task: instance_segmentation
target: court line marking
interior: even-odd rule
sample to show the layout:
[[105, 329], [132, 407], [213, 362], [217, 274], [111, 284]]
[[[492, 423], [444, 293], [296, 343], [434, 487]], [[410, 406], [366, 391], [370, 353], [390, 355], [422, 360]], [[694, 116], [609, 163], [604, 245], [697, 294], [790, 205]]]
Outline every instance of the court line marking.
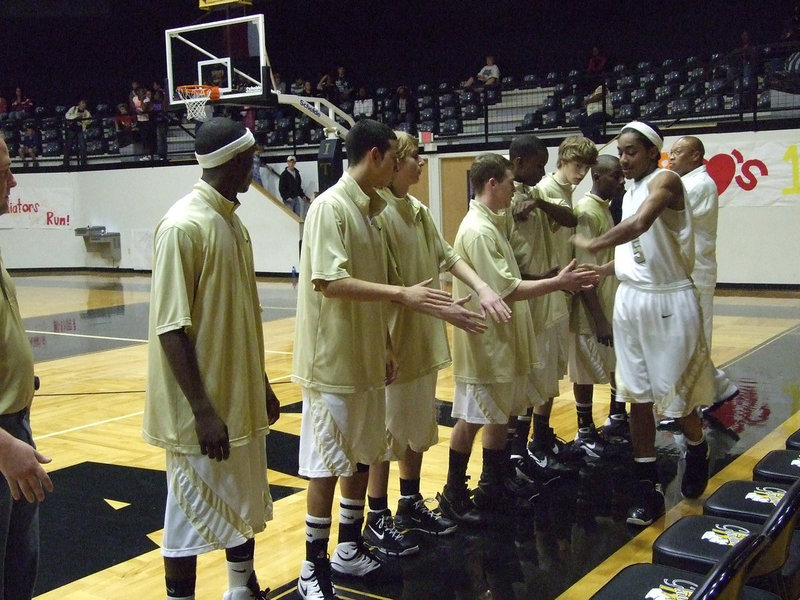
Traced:
[[78, 426], [64, 430], [41, 435], [36, 435], [37, 439], [42, 439], [86, 429], [108, 423], [143, 415], [145, 411], [139, 411], [137, 412], [128, 414], [103, 420]]
[[[72, 337], [91, 339], [95, 339], [113, 341], [122, 341], [140, 343], [148, 343], [147, 339], [130, 338], [84, 334], [62, 332], [58, 332], [34, 330], [26, 330], [26, 333], [33, 334]], [[286, 351], [265, 350], [265, 353], [284, 355], [292, 355], [292, 352]]]

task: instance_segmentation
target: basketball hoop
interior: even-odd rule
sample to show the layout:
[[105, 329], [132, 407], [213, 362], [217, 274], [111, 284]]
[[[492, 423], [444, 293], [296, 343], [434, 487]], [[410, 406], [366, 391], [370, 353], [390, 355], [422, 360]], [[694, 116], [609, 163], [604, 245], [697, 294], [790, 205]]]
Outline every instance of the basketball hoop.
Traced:
[[187, 111], [187, 118], [202, 121], [206, 120], [205, 105], [210, 100], [218, 100], [220, 96], [220, 92], [219, 87], [207, 85], [183, 85], [176, 87], [177, 91], [181, 98], [185, 103]]

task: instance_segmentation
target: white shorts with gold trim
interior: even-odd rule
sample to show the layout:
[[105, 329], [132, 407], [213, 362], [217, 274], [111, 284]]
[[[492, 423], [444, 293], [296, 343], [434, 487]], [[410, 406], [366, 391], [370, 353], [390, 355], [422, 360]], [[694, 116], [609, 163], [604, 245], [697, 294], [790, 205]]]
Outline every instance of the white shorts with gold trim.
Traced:
[[369, 465], [382, 461], [386, 453], [388, 435], [385, 423], [385, 389], [349, 394], [334, 394], [302, 387], [303, 398], [299, 458], [299, 472], [301, 476], [316, 478], [335, 476], [352, 476], [356, 471], [358, 463]]
[[469, 423], [485, 425], [490, 424], [506, 424], [511, 416], [524, 414], [530, 405], [530, 378], [526, 375], [515, 378], [514, 382], [504, 383], [479, 384], [456, 382], [455, 387], [452, 414], [452, 418], [459, 418]]
[[191, 455], [166, 452], [167, 496], [162, 551], [164, 557], [179, 557], [192, 556], [214, 550], [239, 546], [265, 528], [266, 521], [272, 520], [272, 500], [268, 488], [265, 438], [261, 436], [247, 444], [231, 448], [229, 459], [219, 462], [202, 455]]
[[390, 461], [400, 458], [408, 447], [417, 452], [423, 452], [438, 443], [438, 428], [436, 419], [435, 394], [438, 373], [435, 371], [411, 381], [391, 384], [386, 389], [386, 426], [390, 436]]

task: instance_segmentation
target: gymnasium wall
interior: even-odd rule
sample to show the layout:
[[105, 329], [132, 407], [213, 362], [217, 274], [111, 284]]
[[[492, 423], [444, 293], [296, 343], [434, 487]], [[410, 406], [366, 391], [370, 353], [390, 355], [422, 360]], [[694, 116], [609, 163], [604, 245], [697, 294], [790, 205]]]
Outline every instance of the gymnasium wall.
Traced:
[[[151, 267], [152, 230], [168, 207], [191, 188], [200, 173], [196, 166], [167, 167], [64, 173], [17, 174], [18, 187], [11, 191], [11, 214], [0, 217], [0, 250], [8, 268], [115, 268], [147, 270]], [[800, 160], [797, 130], [702, 135], [710, 168], [723, 191], [720, 200], [718, 243], [719, 283], [741, 284], [800, 285], [800, 234]], [[240, 215], [253, 237], [256, 270], [263, 273], [289, 273], [298, 263], [298, 250], [302, 225], [280, 204], [253, 187], [241, 197]], [[447, 239], [452, 242], [459, 223], [467, 209], [467, 172], [475, 153], [428, 153], [421, 181], [411, 192], [428, 205]], [[121, 234], [121, 259], [118, 263], [86, 249], [82, 238], [74, 236], [74, 228], [98, 224]], [[306, 193], [310, 196], [317, 190], [316, 162], [301, 160], [298, 164]], [[277, 197], [277, 175], [286, 164], [278, 161], [260, 170], [266, 191]], [[555, 170], [557, 148], [551, 148], [547, 171]], [[575, 192], [576, 197], [589, 188], [588, 177]], [[600, 152], [616, 154], [615, 143]], [[676, 138], [667, 138], [664, 148], [668, 150]]]

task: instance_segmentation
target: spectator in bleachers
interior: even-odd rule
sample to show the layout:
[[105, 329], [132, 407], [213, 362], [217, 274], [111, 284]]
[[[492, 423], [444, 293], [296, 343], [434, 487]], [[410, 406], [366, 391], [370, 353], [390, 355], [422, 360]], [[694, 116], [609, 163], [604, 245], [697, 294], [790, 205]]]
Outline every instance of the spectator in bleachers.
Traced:
[[735, 50], [731, 57], [731, 61], [728, 72], [728, 77], [730, 78], [742, 76], [749, 77], [756, 74], [756, 69], [757, 51], [751, 44], [748, 30], [744, 30], [741, 34], [741, 46]]
[[167, 160], [167, 154], [168, 114], [165, 99], [164, 90], [155, 82], [152, 94], [152, 105], [151, 120], [155, 135], [155, 147], [156, 153], [160, 160]]
[[129, 111], [131, 114], [135, 114], [134, 101], [138, 97], [138, 91], [141, 85], [136, 81], [132, 81], [130, 91], [128, 95], [128, 99]]
[[8, 117], [8, 106], [6, 98], [5, 98], [0, 91], [0, 122]]
[[316, 97], [317, 95], [314, 90], [311, 81], [307, 80], [304, 84], [303, 90], [299, 94], [300, 96], [309, 97]]
[[337, 102], [339, 94], [335, 82], [335, 77], [327, 72], [321, 75], [316, 87], [316, 96], [325, 98], [332, 102]]
[[33, 108], [33, 102], [28, 97], [24, 95], [21, 88], [17, 87], [15, 91], [15, 96], [12, 102], [8, 118], [18, 120], [23, 120], [32, 114]]
[[66, 140], [64, 152], [64, 160], [63, 165], [69, 168], [70, 157], [74, 153], [76, 142], [78, 146], [78, 165], [85, 165], [87, 161], [87, 149], [85, 135], [85, 131], [88, 121], [91, 117], [91, 113], [86, 109], [86, 99], [81, 99], [78, 103], [70, 108], [65, 115], [66, 122]]
[[586, 71], [590, 74], [604, 73], [607, 61], [601, 50], [600, 46], [596, 45], [592, 49], [590, 57], [589, 57]]
[[130, 114], [127, 104], [121, 102], [117, 107], [117, 114], [115, 117], [115, 127], [119, 151], [122, 161], [125, 162], [132, 160], [132, 156], [139, 153], [138, 147], [138, 133], [136, 130], [136, 121], [134, 116]]
[[153, 124], [151, 121], [151, 114], [153, 109], [151, 92], [143, 87], [139, 87], [133, 102], [134, 112], [137, 122], [137, 128], [141, 137], [144, 154], [140, 160], [147, 160], [152, 157], [154, 146], [154, 133]]
[[39, 133], [32, 122], [28, 122], [22, 135], [20, 140], [19, 151], [19, 155], [23, 160], [23, 164], [27, 167], [28, 158], [32, 159], [32, 163], [34, 167], [38, 166], [38, 162], [37, 157], [40, 151], [41, 145], [41, 138]]
[[303, 190], [300, 172], [296, 168], [296, 157], [292, 155], [287, 157], [287, 166], [281, 174], [279, 178], [279, 192], [286, 207], [291, 210], [301, 218], [305, 217], [310, 201]]
[[365, 87], [363, 86], [359, 88], [359, 89], [353, 108], [353, 117], [357, 120], [364, 118], [373, 118], [375, 111], [374, 100], [368, 93]]
[[416, 105], [407, 86], [402, 85], [397, 88], [395, 96], [399, 118], [401, 122], [415, 123]]
[[475, 77], [471, 77], [463, 83], [464, 89], [479, 89], [485, 87], [492, 87], [498, 85], [500, 78], [500, 72], [499, 68], [495, 63], [495, 59], [493, 55], [486, 55], [486, 64], [478, 73]]
[[337, 69], [337, 75], [334, 83], [339, 96], [339, 101], [344, 101], [349, 100], [352, 94], [353, 88], [346, 76], [346, 71], [344, 66], [339, 66]]
[[287, 94], [287, 87], [286, 82], [282, 81], [281, 74], [277, 72], [273, 72], [274, 87], [273, 89], [278, 92], [283, 94]]
[[302, 76], [298, 76], [295, 81], [291, 84], [290, 91], [291, 89], [291, 94], [296, 95], [302, 95], [305, 89], [306, 81]]

